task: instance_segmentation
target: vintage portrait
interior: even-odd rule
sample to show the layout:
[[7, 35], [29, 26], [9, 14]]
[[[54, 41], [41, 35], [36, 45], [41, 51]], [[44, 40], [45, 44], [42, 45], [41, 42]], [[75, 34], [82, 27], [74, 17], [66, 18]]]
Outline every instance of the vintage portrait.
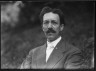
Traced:
[[95, 2], [93, 1], [40, 1], [14, 1], [2, 1], [0, 2], [1, 4], [1, 69], [94, 69], [94, 48], [95, 20]]

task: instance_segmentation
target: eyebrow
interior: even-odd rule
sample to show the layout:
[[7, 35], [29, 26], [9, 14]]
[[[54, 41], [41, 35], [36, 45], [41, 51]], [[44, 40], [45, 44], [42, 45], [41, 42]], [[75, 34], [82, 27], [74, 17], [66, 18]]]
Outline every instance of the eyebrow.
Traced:
[[[55, 22], [53, 21], [58, 22], [55, 20], [51, 20], [51, 21]], [[48, 20], [45, 20], [42, 22], [46, 21], [50, 21]]]
[[53, 20], [50, 21], [57, 23], [57, 21]]

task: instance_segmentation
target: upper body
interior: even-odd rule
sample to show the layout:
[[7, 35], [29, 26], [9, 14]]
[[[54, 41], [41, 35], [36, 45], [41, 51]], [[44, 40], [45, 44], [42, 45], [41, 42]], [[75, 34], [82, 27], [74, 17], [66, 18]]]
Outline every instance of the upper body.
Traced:
[[38, 69], [60, 69], [58, 68], [63, 69], [61, 68], [68, 69], [76, 69], [80, 68], [81, 64], [82, 64], [82, 60], [81, 53], [79, 49], [73, 46], [68, 44], [69, 43], [64, 42], [64, 41], [62, 38], [61, 40], [56, 46], [53, 50], [53, 51], [49, 57], [46, 63], [46, 52], [47, 44], [46, 43], [43, 45], [35, 48], [30, 51], [29, 54], [23, 63], [22, 62], [21, 69], [27, 69], [25, 68], [30, 69], [35, 69], [33, 68]]
[[[66, 43], [62, 37], [60, 40], [62, 30], [64, 29], [64, 25], [65, 25], [62, 11], [58, 9], [52, 9], [48, 7], [45, 7], [41, 12], [40, 17], [42, 24], [42, 28], [47, 39], [47, 42], [43, 45], [35, 48], [30, 51], [29, 54], [22, 64], [21, 67], [21, 69], [26, 68], [31, 68], [35, 69], [34, 68], [38, 69], [38, 68], [42, 69], [40, 68], [47, 69], [51, 69], [60, 68], [69, 69], [71, 68], [76, 69], [80, 68], [81, 63], [82, 65], [82, 60], [81, 53], [79, 49], [71, 45], [70, 46], [67, 42]], [[54, 48], [48, 51], [48, 47], [49, 49], [48, 44], [49, 46], [48, 42], [53, 44]]]

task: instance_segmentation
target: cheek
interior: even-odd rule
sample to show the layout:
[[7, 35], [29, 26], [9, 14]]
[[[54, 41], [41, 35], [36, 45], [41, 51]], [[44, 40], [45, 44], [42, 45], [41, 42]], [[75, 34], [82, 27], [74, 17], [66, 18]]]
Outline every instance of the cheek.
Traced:
[[42, 26], [43, 31], [46, 31], [48, 29], [47, 26]]
[[60, 29], [57, 25], [56, 27], [55, 25], [54, 30], [58, 32]]

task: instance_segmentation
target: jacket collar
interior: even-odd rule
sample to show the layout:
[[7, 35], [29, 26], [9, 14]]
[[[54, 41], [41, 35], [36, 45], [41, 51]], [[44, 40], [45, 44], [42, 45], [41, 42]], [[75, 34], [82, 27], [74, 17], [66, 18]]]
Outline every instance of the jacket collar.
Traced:
[[37, 59], [37, 68], [45, 68], [45, 69], [49, 68], [53, 68], [58, 61], [62, 58], [65, 51], [67, 50], [65, 42], [63, 38], [61, 40], [56, 46], [50, 56], [46, 64], [46, 51], [47, 43], [46, 43], [42, 46], [40, 50], [40, 54], [38, 58]]

